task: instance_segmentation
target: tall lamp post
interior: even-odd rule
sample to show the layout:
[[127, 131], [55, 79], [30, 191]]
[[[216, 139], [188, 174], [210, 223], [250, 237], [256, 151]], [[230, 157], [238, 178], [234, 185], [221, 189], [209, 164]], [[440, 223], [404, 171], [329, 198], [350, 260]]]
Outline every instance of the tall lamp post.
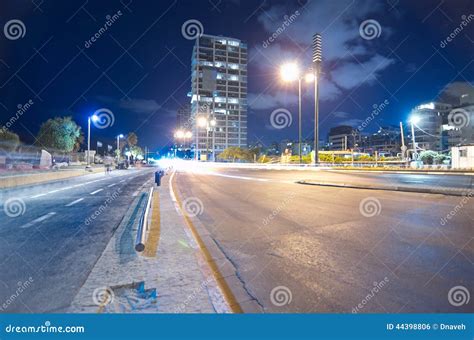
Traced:
[[298, 80], [298, 115], [299, 119], [298, 124], [298, 135], [299, 163], [302, 164], [302, 83], [303, 77], [308, 83], [314, 80], [313, 74], [302, 75], [298, 66], [296, 63], [287, 63], [282, 66], [280, 72], [281, 72], [281, 76], [284, 81], [290, 82]]
[[124, 136], [123, 134], [119, 134], [118, 136], [117, 134], [117, 164], [120, 160], [120, 138], [123, 138]]
[[317, 33], [313, 35], [312, 44], [312, 57], [314, 77], [314, 99], [315, 103], [314, 142], [314, 153], [315, 151], [314, 160], [314, 164], [319, 164], [319, 87], [320, 73], [322, 58], [322, 39], [321, 34]]
[[95, 121], [94, 122], [98, 121], [98, 116], [94, 114], [94, 115], [88, 117], [88, 145], [87, 160], [87, 164], [86, 168], [90, 168], [91, 167], [90, 163], [90, 146], [91, 128], [91, 121]]
[[[217, 122], [214, 117], [205, 116], [201, 116], [197, 118], [197, 127], [204, 128], [206, 129], [206, 153], [209, 153], [208, 152], [208, 146], [209, 132], [213, 131], [212, 132], [213, 134], [212, 141], [212, 149], [211, 149], [213, 157], [213, 160], [215, 160], [214, 156], [215, 152], [214, 134], [214, 130], [217, 123]], [[206, 154], [206, 160], [208, 155]]]
[[413, 159], [415, 162], [418, 158], [418, 155], [416, 147], [415, 132], [415, 128], [414, 130], [415, 125], [419, 123], [421, 117], [414, 115], [410, 118], [411, 128], [412, 139], [413, 151]]

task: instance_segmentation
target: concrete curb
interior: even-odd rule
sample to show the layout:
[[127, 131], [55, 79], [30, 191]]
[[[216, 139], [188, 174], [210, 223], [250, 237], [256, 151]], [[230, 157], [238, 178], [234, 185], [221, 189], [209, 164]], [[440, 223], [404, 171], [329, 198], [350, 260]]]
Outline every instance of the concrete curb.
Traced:
[[[211, 267], [215, 267], [214, 274], [217, 281], [224, 293], [227, 301], [234, 313], [262, 313], [263, 310], [252, 295], [250, 295], [244, 284], [238, 275], [237, 269], [234, 265], [222, 251], [216, 243], [209, 232], [197, 217], [190, 218], [189, 216], [184, 215], [186, 221], [190, 226], [196, 237], [199, 245], [210, 263]], [[183, 213], [182, 204], [179, 197], [183, 196], [175, 184], [171, 190], [173, 190], [181, 210]]]
[[398, 174], [409, 174], [432, 175], [439, 175], [462, 176], [474, 176], [474, 171], [463, 171], [429, 170], [412, 170], [414, 169], [409, 170], [393, 169], [394, 170], [386, 169], [354, 169], [334, 168], [329, 169], [325, 169], [326, 171], [337, 172], [356, 172], [375, 173]]
[[3, 178], [0, 178], [0, 189], [5, 189], [12, 188], [20, 186], [30, 185], [67, 179], [75, 177], [97, 173], [104, 172], [104, 168], [91, 168], [92, 171], [78, 170], [73, 170], [61, 171], [46, 173], [30, 174], [22, 176], [11, 176]]
[[364, 185], [360, 184], [356, 185], [341, 183], [319, 182], [307, 181], [301, 180], [303, 181], [297, 181], [296, 183], [304, 185], [309, 185], [318, 186], [346, 188], [357, 189], [375, 190], [386, 191], [394, 191], [415, 193], [419, 193], [438, 194], [450, 196], [472, 196], [474, 192], [474, 189], [465, 189], [447, 188], [439, 189], [431, 188], [415, 187], [393, 186], [386, 186]]

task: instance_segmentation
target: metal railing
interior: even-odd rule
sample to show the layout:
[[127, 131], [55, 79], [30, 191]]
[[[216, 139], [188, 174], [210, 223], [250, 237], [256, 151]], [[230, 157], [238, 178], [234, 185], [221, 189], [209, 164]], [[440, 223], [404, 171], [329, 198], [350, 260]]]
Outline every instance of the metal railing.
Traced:
[[144, 210], [140, 218], [135, 244], [135, 251], [140, 252], [144, 251], [145, 247], [146, 240], [148, 228], [148, 220], [152, 199], [153, 195], [154, 187], [152, 186], [149, 193], [147, 202]]

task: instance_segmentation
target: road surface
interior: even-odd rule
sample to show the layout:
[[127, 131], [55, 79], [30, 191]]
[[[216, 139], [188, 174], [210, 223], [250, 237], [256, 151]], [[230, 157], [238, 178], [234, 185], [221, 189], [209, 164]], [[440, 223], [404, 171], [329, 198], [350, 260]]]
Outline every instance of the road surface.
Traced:
[[206, 170], [188, 171], [181, 169], [176, 173], [175, 182], [183, 200], [198, 202], [201, 207], [198, 217], [210, 232], [215, 242], [235, 266], [246, 289], [266, 312], [324, 313], [329, 312], [357, 313], [380, 312], [395, 313], [474, 312], [473, 303], [454, 306], [448, 297], [450, 289], [457, 286], [464, 286], [472, 295], [474, 291], [473, 251], [474, 197], [460, 197], [429, 194], [313, 186], [294, 184], [299, 180], [320, 180], [353, 183], [357, 182], [439, 186], [472, 189], [472, 176], [466, 176], [363, 173], [324, 171], [285, 171], [210, 168]]
[[[140, 187], [152, 177], [151, 169], [144, 170], [116, 170], [109, 174], [102, 173], [88, 175], [51, 183], [20, 188], [0, 192], [1, 209], [0, 244], [0, 312], [14, 313], [21, 312], [27, 313], [62, 312], [66, 311], [77, 292], [84, 282], [137, 194]], [[16, 296], [20, 286], [23, 291]]]

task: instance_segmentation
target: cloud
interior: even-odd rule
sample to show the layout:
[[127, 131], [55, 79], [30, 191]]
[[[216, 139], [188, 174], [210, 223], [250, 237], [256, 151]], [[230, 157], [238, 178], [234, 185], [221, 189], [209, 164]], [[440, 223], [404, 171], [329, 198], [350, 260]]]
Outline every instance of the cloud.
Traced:
[[[316, 32], [322, 32], [323, 44], [323, 57], [324, 77], [321, 82], [320, 99], [324, 101], [336, 100], [346, 90], [352, 89], [365, 83], [371, 85], [381, 72], [396, 61], [374, 51], [374, 46], [390, 36], [391, 29], [381, 25], [381, 34], [379, 38], [372, 40], [364, 40], [359, 33], [359, 26], [365, 20], [375, 18], [377, 13], [383, 10], [383, 4], [374, 0], [362, 0], [358, 1], [348, 0], [322, 0], [309, 2], [304, 7], [296, 8], [292, 5], [274, 5], [264, 11], [258, 19], [267, 33], [267, 37], [276, 36], [273, 42], [256, 46], [250, 49], [250, 61], [267, 74], [275, 74], [279, 65], [288, 60], [298, 60], [302, 63], [306, 61], [301, 67], [309, 67], [311, 59], [311, 47], [312, 35]], [[287, 20], [293, 16], [293, 20]]]
[[339, 123], [338, 125], [345, 125], [355, 127], [359, 126], [363, 121], [364, 120], [353, 118], [351, 119], [345, 120]]
[[120, 100], [119, 103], [119, 107], [125, 109], [138, 113], [151, 113], [159, 110], [161, 107], [155, 100], [143, 99], [131, 99], [129, 100]]
[[248, 103], [249, 107], [255, 110], [278, 109], [276, 108], [292, 106], [297, 102], [298, 98], [296, 94], [293, 95], [288, 93], [279, 91], [274, 94], [254, 94], [250, 93], [248, 96]]
[[474, 86], [470, 85], [474, 82], [468, 83], [470, 82], [463, 82], [457, 81], [459, 82], [455, 82], [447, 84], [440, 93], [439, 100], [457, 105], [460, 103], [460, 99], [461, 95], [468, 94], [470, 98], [474, 98]]
[[346, 112], [338, 111], [339, 112], [334, 112], [333, 115], [334, 117], [339, 118], [345, 118], [349, 117], [350, 114]]

